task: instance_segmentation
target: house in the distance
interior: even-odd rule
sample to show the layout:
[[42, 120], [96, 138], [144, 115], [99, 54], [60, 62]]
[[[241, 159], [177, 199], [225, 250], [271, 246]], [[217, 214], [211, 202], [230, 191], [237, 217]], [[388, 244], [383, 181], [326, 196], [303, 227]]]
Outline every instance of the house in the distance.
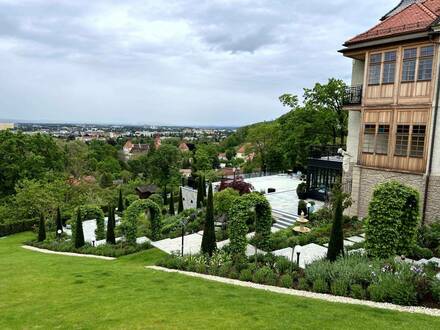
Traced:
[[128, 160], [146, 153], [149, 151], [149, 145], [147, 144], [141, 144], [139, 143], [133, 144], [131, 140], [128, 140], [123, 147], [123, 153], [126, 160]]
[[440, 114], [438, 109], [440, 96], [439, 71], [440, 9], [440, 0], [401, 1], [398, 6], [386, 14], [379, 23], [369, 30], [347, 41], [341, 51], [343, 55], [353, 60], [352, 83], [346, 94], [345, 107], [349, 114], [349, 130], [344, 178], [351, 181], [351, 195], [355, 202], [350, 211], [354, 215], [365, 217], [368, 212], [368, 207], [375, 186], [383, 181], [396, 180], [414, 187], [420, 192], [423, 218], [426, 223], [440, 218]]

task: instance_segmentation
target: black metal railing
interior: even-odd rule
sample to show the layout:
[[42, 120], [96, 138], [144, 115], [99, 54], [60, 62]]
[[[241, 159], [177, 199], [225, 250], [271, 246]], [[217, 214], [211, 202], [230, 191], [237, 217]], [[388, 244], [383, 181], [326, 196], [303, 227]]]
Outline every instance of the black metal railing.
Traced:
[[335, 157], [341, 157], [342, 159], [342, 155], [340, 154], [340, 150], [346, 150], [346, 146], [344, 145], [316, 145], [311, 147], [309, 157], [313, 159], [325, 159], [330, 160], [330, 158]]
[[360, 105], [362, 101], [362, 94], [363, 86], [360, 85], [356, 86], [346, 87], [344, 98], [344, 105]]

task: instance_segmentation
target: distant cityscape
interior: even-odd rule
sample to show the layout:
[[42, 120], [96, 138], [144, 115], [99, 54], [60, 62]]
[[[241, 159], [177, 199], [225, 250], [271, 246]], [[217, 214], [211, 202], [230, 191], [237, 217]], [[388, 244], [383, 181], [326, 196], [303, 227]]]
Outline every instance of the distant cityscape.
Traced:
[[38, 133], [47, 134], [57, 138], [82, 141], [87, 142], [94, 140], [105, 140], [123, 138], [149, 138], [159, 136], [163, 139], [170, 138], [177, 138], [187, 141], [196, 141], [200, 139], [214, 141], [221, 141], [234, 132], [236, 129], [232, 127], [200, 127], [178, 126], [135, 125], [116, 125], [94, 124], [78, 124], [56, 123], [0, 123], [0, 130], [8, 129], [14, 131], [20, 131], [26, 134], [36, 134]]

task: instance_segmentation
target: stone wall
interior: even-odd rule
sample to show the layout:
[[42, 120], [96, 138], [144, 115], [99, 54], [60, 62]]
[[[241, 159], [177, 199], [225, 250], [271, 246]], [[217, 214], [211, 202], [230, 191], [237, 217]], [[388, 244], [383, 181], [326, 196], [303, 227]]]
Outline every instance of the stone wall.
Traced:
[[[423, 201], [425, 185], [425, 180], [424, 175], [412, 174], [380, 170], [358, 167], [354, 167], [359, 169], [360, 177], [358, 186], [355, 191], [355, 184], [353, 181], [353, 191], [352, 196], [355, 200], [357, 195], [356, 205], [359, 217], [364, 219], [368, 214], [368, 206], [371, 200], [374, 189], [380, 183], [395, 180], [413, 187], [419, 191], [421, 198], [421, 213], [423, 206]], [[437, 183], [437, 189], [440, 189]]]
[[181, 187], [182, 189], [183, 205], [185, 210], [193, 208], [194, 209], [196, 208], [197, 198], [197, 190], [187, 187]]
[[428, 188], [428, 194], [426, 212], [426, 216], [425, 223], [431, 223], [435, 221], [440, 221], [440, 176], [430, 176], [430, 182]]

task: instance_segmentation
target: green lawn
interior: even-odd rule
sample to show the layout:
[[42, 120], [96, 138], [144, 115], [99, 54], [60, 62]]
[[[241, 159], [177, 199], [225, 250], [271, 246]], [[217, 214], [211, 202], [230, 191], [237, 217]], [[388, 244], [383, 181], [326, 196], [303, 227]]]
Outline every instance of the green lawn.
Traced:
[[145, 265], [154, 263], [163, 254], [155, 249], [112, 261], [42, 254], [22, 249], [20, 243], [30, 238], [30, 234], [20, 234], [0, 240], [0, 329], [27, 329], [32, 328], [49, 329], [53, 328], [70, 329], [122, 328], [126, 329], [147, 328], [184, 328], [199, 329], [218, 328], [241, 329], [391, 329], [440, 329], [440, 318], [325, 302], [276, 294], [248, 288], [235, 287], [176, 274], [170, 274], [144, 269]]

